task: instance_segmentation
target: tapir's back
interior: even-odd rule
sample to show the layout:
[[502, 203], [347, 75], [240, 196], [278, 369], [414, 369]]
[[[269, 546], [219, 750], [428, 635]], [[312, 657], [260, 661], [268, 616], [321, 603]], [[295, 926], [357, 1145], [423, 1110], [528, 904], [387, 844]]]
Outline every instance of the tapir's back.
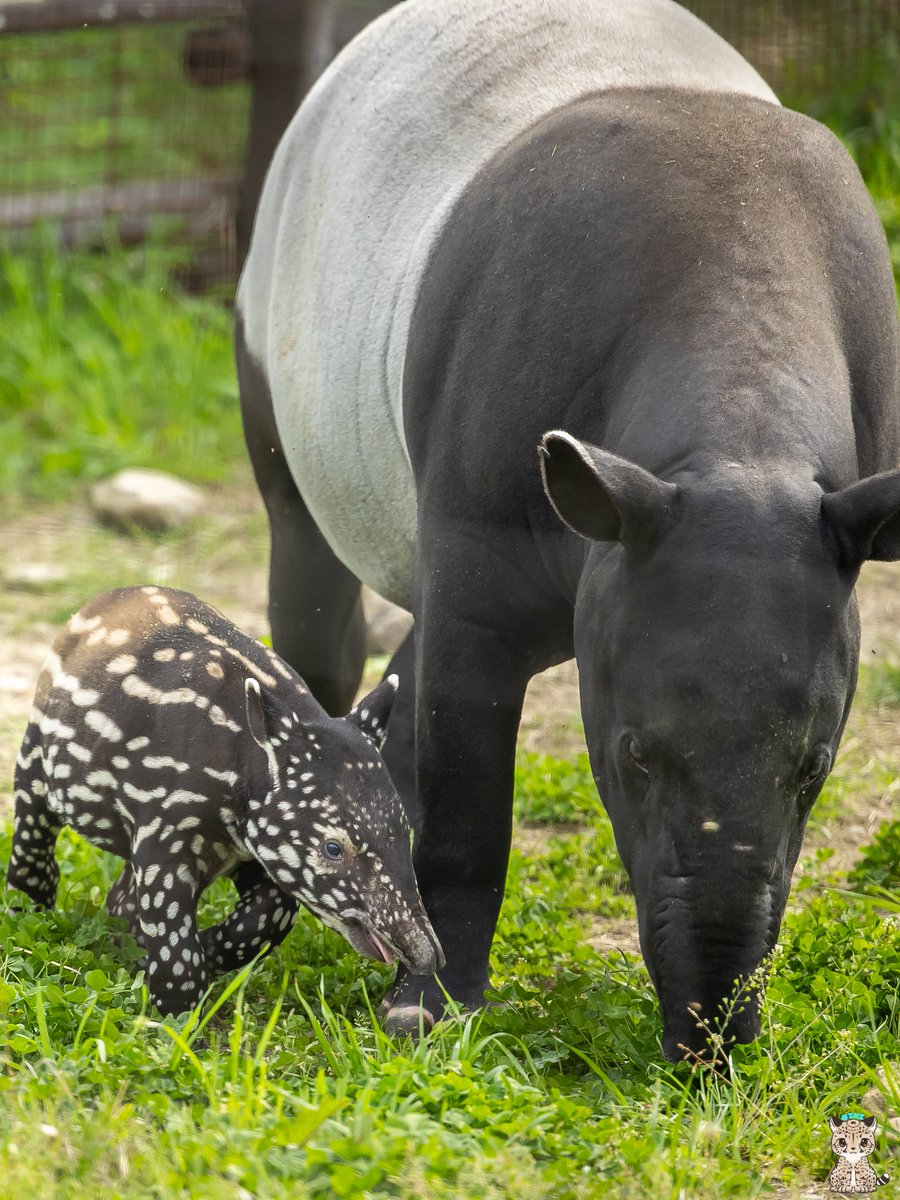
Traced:
[[543, 115], [587, 93], [620, 87], [671, 86], [775, 98], [754, 70], [710, 29], [669, 0], [409, 0], [374, 23], [335, 60], [305, 101], [278, 148], [262, 197], [238, 302], [249, 350], [269, 380], [281, 439], [296, 481], [317, 523], [338, 554], [359, 577], [400, 603], [408, 603], [415, 534], [415, 489], [403, 435], [402, 387], [410, 314], [433, 245], [456, 198], [490, 158]]

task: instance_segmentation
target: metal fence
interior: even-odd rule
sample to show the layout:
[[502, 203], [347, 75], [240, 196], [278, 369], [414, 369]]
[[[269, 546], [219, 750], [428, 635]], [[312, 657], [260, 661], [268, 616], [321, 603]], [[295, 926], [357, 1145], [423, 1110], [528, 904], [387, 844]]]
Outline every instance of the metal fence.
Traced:
[[896, 85], [900, 68], [900, 0], [745, 0], [683, 0], [686, 6], [739, 49], [789, 105], [806, 109], [828, 110], [836, 103], [863, 108], [876, 104], [896, 106], [900, 98]]
[[[140, 238], [161, 218], [195, 247], [198, 276], [233, 277], [237, 264], [235, 221], [251, 107], [250, 77], [265, 78], [265, 63], [254, 63], [244, 0], [0, 0], [0, 228], [15, 233], [42, 219], [60, 223], [64, 240], [95, 236], [105, 221], [114, 217], [123, 240]], [[900, 0], [686, 0], [689, 7], [737, 46], [788, 100], [816, 112], [839, 99], [850, 111], [896, 103], [900, 64]], [[289, 8], [317, 3], [329, 18], [321, 23], [330, 42], [317, 48], [326, 57], [388, 4], [373, 0], [281, 0]]]
[[[0, 226], [13, 233], [42, 220], [59, 223], [65, 241], [98, 236], [111, 217], [126, 242], [144, 237], [154, 221], [169, 218], [169, 227], [196, 247], [197, 259], [212, 276], [232, 274], [235, 262], [233, 228], [236, 187], [243, 155], [249, 98], [246, 82], [214, 84], [228, 76], [223, 54], [188, 57], [193, 44], [210, 29], [240, 37], [241, 5], [223, 4], [157, 5], [153, 13], [163, 20], [132, 20], [127, 4], [115, 10], [74, 12], [72, 6], [44, 2], [0, 6], [0, 147]], [[207, 19], [203, 25], [182, 19], [187, 15]]]

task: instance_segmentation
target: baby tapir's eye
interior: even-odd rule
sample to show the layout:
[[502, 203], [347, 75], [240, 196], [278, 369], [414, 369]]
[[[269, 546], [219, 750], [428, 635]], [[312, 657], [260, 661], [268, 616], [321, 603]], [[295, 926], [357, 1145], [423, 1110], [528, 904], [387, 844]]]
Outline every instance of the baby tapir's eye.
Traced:
[[339, 861], [343, 856], [343, 846], [337, 841], [333, 840], [329, 840], [324, 843], [324, 852], [326, 857], [334, 861]]

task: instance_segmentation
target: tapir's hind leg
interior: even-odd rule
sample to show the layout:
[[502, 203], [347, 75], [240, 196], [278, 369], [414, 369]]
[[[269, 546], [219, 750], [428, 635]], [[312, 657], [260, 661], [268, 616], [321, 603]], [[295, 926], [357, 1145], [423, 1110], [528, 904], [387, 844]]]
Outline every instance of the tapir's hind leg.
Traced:
[[54, 905], [59, 876], [54, 850], [60, 824], [48, 807], [42, 743], [38, 727], [33, 721], [28, 727], [17, 759], [14, 782], [15, 816], [11, 857], [7, 875], [7, 885], [25, 893], [37, 904], [48, 908]]
[[343, 715], [351, 707], [361, 678], [365, 659], [365, 625], [358, 579], [339, 561], [315, 523], [297, 489], [286, 461], [276, 426], [268, 383], [244, 343], [241, 317], [236, 322], [236, 353], [245, 436], [256, 479], [268, 513], [271, 538], [269, 614], [274, 649], [302, 675], [315, 697], [331, 715]]

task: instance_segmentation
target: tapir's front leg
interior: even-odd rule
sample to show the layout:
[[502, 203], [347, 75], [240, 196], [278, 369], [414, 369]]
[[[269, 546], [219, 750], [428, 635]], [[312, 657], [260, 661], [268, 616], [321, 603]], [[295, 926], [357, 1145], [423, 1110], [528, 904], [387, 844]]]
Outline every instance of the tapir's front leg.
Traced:
[[389, 1032], [417, 1032], [421, 1019], [426, 1029], [439, 1017], [445, 1004], [442, 988], [455, 1000], [468, 1007], [479, 1007], [489, 980], [489, 952], [503, 896], [509, 854], [516, 737], [529, 670], [504, 637], [475, 615], [469, 618], [445, 611], [434, 595], [418, 615], [416, 748], [418, 795], [422, 817], [415, 855], [416, 874], [425, 906], [447, 958], [439, 979], [410, 976], [401, 969], [384, 1022]]
[[399, 688], [389, 721], [386, 740], [382, 748], [381, 753], [395, 787], [403, 801], [410, 825], [418, 832], [420, 825], [420, 813], [416, 791], [415, 744], [416, 707], [415, 664], [415, 632], [411, 629], [394, 655], [383, 675], [383, 679], [393, 674], [399, 678]]
[[201, 932], [200, 938], [209, 972], [214, 976], [236, 969], [253, 960], [263, 946], [273, 949], [283, 941], [292, 927], [299, 905], [298, 901], [277, 887], [257, 862], [250, 862], [242, 865], [233, 876], [239, 895], [238, 904], [224, 921]]
[[196, 926], [196, 910], [198, 882], [187, 865], [167, 858], [164, 848], [154, 848], [145, 841], [140, 859], [132, 862], [141, 942], [146, 950], [148, 988], [154, 1004], [164, 1014], [184, 1012], [199, 1003], [207, 986], [208, 974], [205, 957]]

